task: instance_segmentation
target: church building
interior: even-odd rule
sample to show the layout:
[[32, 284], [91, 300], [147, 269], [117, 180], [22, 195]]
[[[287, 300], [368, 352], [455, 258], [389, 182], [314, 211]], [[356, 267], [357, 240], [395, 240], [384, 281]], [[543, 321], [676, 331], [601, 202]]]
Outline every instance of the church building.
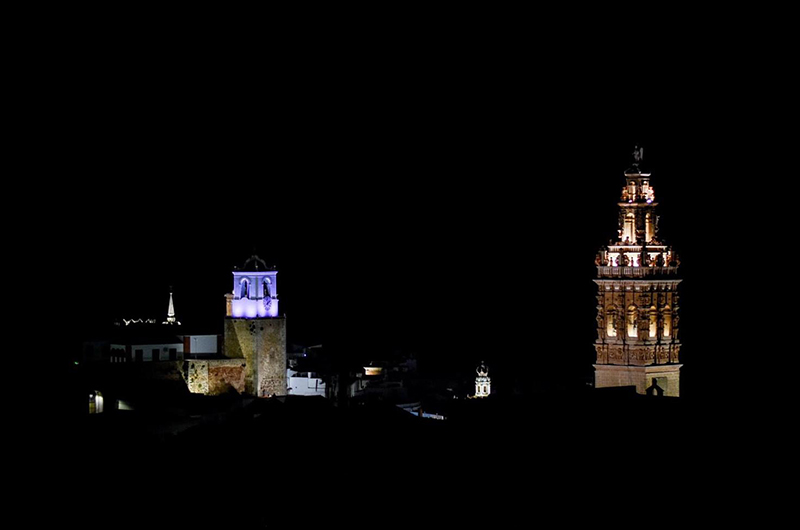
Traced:
[[488, 397], [491, 393], [491, 379], [488, 375], [488, 367], [482, 362], [476, 370], [477, 376], [475, 380], [475, 392], [474, 397], [479, 398]]
[[619, 226], [617, 239], [599, 251], [597, 258], [597, 327], [595, 377], [595, 388], [634, 386], [639, 394], [680, 396], [680, 343], [678, 339], [679, 323], [679, 262], [674, 251], [661, 240], [658, 234], [659, 217], [655, 214], [657, 204], [650, 174], [642, 168], [643, 150], [637, 148], [634, 154], [634, 163], [625, 173], [625, 182], [619, 203]]
[[278, 311], [277, 270], [269, 266], [258, 256], [252, 256], [241, 269], [233, 270], [233, 290], [226, 295], [226, 313], [224, 325], [222, 356], [218, 358], [190, 360], [186, 362], [185, 375], [190, 391], [209, 395], [222, 394], [232, 389], [239, 393], [259, 397], [269, 397], [287, 394], [286, 319]]
[[245, 263], [243, 269], [233, 271], [233, 292], [226, 295], [226, 315], [224, 331], [224, 356], [228, 358], [244, 359], [246, 363], [244, 378], [246, 394], [262, 397], [287, 394], [286, 320], [278, 311], [277, 272], [274, 267], [268, 267], [262, 259], [254, 255]]

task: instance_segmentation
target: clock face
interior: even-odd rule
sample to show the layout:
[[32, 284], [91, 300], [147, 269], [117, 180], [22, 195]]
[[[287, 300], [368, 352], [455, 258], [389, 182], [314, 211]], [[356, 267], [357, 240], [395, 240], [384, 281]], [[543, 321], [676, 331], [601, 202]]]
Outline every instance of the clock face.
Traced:
[[263, 301], [265, 309], [269, 310], [269, 307], [270, 309], [272, 302], [272, 298], [268, 296], [263, 299]]

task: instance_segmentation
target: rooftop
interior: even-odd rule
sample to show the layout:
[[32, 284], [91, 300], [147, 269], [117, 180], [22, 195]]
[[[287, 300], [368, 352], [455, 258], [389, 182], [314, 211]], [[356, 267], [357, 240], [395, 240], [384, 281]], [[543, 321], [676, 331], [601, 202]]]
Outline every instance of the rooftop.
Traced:
[[258, 255], [253, 255], [247, 260], [246, 260], [242, 267], [235, 267], [234, 270], [237, 271], [276, 271], [277, 267], [274, 265], [270, 266], [262, 259]]

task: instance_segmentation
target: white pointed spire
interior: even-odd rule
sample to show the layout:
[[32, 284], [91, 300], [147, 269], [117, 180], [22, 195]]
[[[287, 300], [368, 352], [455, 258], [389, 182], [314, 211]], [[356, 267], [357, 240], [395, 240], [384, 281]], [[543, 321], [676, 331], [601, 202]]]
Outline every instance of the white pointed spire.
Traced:
[[165, 324], [175, 324], [180, 325], [180, 322], [177, 321], [175, 314], [174, 306], [172, 289], [170, 289], [170, 295], [168, 309], [167, 319]]

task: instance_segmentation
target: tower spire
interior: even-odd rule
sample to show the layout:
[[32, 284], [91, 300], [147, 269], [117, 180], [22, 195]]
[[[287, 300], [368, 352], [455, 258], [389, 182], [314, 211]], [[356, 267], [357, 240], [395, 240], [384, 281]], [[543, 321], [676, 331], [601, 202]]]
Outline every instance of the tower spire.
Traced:
[[173, 297], [172, 286], [170, 286], [170, 296], [169, 300], [167, 317], [166, 324], [181, 324], [177, 320], [175, 314]]

